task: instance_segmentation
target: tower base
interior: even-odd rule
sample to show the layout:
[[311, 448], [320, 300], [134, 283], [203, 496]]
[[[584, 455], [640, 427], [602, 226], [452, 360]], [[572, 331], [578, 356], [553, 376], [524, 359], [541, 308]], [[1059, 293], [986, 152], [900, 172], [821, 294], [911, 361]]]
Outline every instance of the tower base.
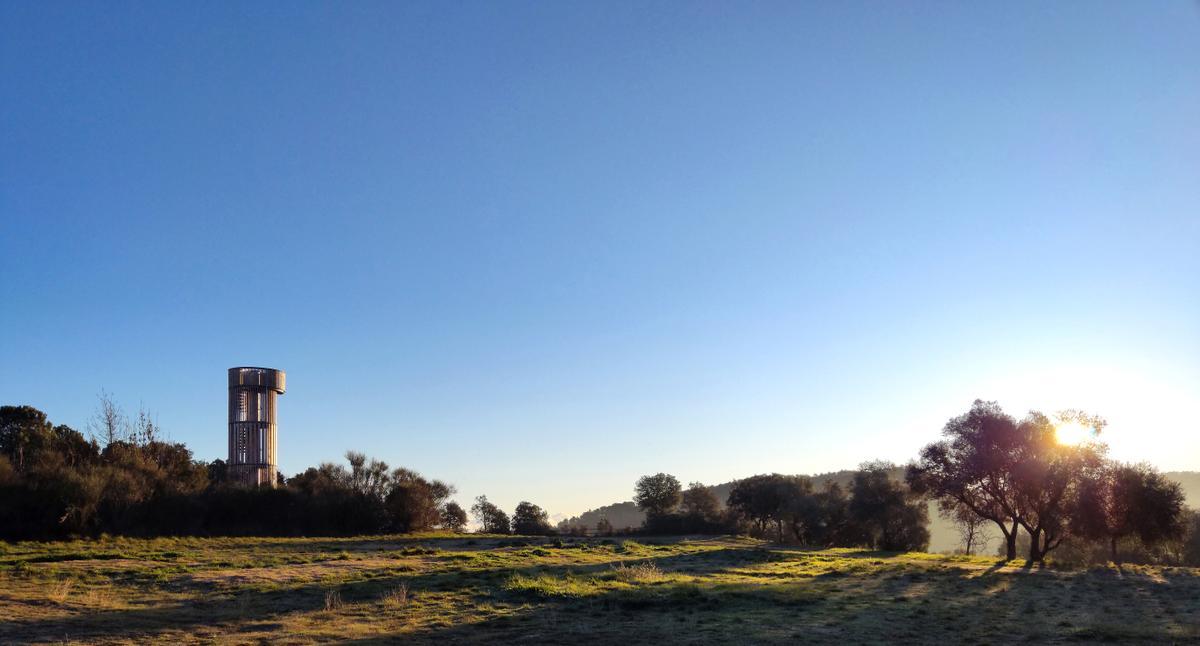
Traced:
[[230, 465], [227, 472], [229, 481], [251, 486], [261, 486], [265, 485], [274, 488], [277, 484], [277, 468], [273, 465], [254, 465], [243, 464], [239, 465]]

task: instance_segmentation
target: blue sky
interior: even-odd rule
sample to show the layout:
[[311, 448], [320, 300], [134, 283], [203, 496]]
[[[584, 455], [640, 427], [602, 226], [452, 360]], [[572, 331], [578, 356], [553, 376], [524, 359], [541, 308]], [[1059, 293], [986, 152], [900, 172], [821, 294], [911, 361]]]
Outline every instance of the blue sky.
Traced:
[[103, 387], [132, 409], [144, 402], [172, 436], [206, 459], [225, 457], [225, 369], [261, 364], [287, 370], [290, 390], [281, 401], [281, 469], [289, 474], [353, 448], [458, 484], [463, 503], [482, 492], [508, 509], [524, 498], [567, 515], [629, 496], [637, 476], [662, 470], [711, 484], [763, 471], [814, 472], [851, 467], [868, 458], [908, 459], [975, 398], [997, 399], [1013, 412], [1083, 407], [1109, 417], [1113, 455], [1176, 470], [1200, 464], [1200, 40], [1200, 12], [1194, 2], [1151, 3], [242, 3], [0, 4], [0, 400], [38, 406], [58, 422], [83, 427]]

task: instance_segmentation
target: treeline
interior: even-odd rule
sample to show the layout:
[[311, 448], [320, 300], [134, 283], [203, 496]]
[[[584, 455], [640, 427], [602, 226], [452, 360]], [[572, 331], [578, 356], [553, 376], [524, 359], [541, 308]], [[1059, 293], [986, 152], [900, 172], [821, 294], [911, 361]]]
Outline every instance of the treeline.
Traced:
[[[1105, 421], [1075, 410], [1059, 413], [1057, 423], [1037, 411], [1018, 421], [993, 402], [975, 401], [969, 412], [950, 420], [943, 429], [943, 440], [929, 444], [902, 470], [887, 462], [866, 463], [853, 473], [847, 488], [829, 479], [818, 489], [809, 476], [761, 475], [733, 482], [723, 506], [711, 488], [693, 481], [686, 490], [674, 476], [661, 473], [637, 480], [633, 504], [646, 515], [638, 531], [655, 534], [704, 533], [746, 533], [777, 541], [817, 547], [862, 546], [890, 550], [925, 550], [929, 541], [927, 501], [935, 501], [942, 516], [958, 525], [963, 551], [971, 554], [999, 536], [999, 555], [1010, 561], [1023, 552], [1030, 562], [1044, 562], [1048, 554], [1057, 550], [1063, 560], [1081, 562], [1105, 561], [1200, 565], [1200, 511], [1187, 509], [1182, 487], [1147, 464], [1124, 464], [1106, 458], [1107, 446], [1098, 440]], [[572, 519], [559, 525], [562, 533], [607, 534], [620, 530], [602, 514], [591, 526]], [[1082, 425], [1091, 430], [1091, 439], [1078, 444], [1063, 443], [1057, 436], [1058, 425]], [[890, 476], [900, 471], [904, 481]]]
[[[636, 483], [634, 503], [646, 514], [640, 532], [651, 534], [747, 534], [784, 542], [823, 547], [863, 547], [893, 551], [925, 550], [929, 542], [927, 506], [902, 483], [890, 476], [897, 468], [886, 461], [862, 464], [846, 488], [831, 480], [818, 489], [810, 477], [775, 474], [758, 475], [734, 482], [724, 506], [710, 487], [694, 481], [685, 490], [675, 476], [663, 473], [641, 477]], [[594, 529], [568, 525], [561, 528], [568, 533], [609, 534], [616, 530], [606, 518], [601, 518]]]
[[184, 444], [164, 441], [157, 427], [144, 412], [129, 420], [110, 399], [103, 397], [90, 438], [67, 426], [50, 424], [45, 413], [28, 406], [0, 406], [0, 539], [46, 539], [103, 533], [137, 535], [342, 535], [439, 529], [463, 531], [468, 513], [450, 498], [456, 492], [452, 485], [351, 452], [346, 455], [348, 466], [324, 463], [283, 481], [278, 488], [249, 488], [226, 482], [226, 463], [198, 461]]
[[[1059, 423], [1087, 424], [1096, 436], [1078, 445], [1059, 442], [1052, 419], [1036, 411], [1018, 421], [993, 402], [976, 401], [968, 412], [947, 422], [941, 440], [930, 444], [902, 471], [888, 462], [865, 463], [843, 484], [827, 478], [820, 487], [809, 476], [759, 475], [733, 482], [723, 505], [711, 488], [693, 482], [685, 489], [676, 477], [661, 473], [637, 480], [633, 505], [646, 516], [639, 529], [616, 526], [602, 515], [593, 528], [569, 522], [559, 526], [559, 533], [611, 534], [630, 530], [653, 534], [750, 534], [776, 541], [823, 547], [866, 547], [894, 551], [927, 549], [929, 500], [936, 501], [941, 514], [957, 523], [967, 554], [987, 544], [989, 534], [999, 534], [1001, 555], [1010, 560], [1024, 552], [1030, 562], [1043, 562], [1052, 551], [1064, 560], [1089, 561], [1107, 560], [1200, 566], [1200, 512], [1185, 508], [1182, 488], [1148, 465], [1123, 464], [1106, 458], [1107, 447], [1097, 440], [1104, 420], [1071, 411], [1059, 414]], [[155, 535], [337, 535], [465, 529], [469, 513], [453, 500], [454, 486], [350, 451], [346, 465], [325, 463], [283, 480], [277, 488], [250, 488], [227, 482], [224, 461], [201, 462], [182, 444], [164, 440], [158, 426], [144, 410], [130, 419], [105, 395], [87, 436], [67, 426], [52, 424], [43, 412], [28, 406], [0, 406], [0, 539], [46, 539], [100, 534]], [[470, 510], [481, 532], [501, 534], [545, 535], [555, 532], [544, 509], [522, 501], [510, 515], [480, 495]]]

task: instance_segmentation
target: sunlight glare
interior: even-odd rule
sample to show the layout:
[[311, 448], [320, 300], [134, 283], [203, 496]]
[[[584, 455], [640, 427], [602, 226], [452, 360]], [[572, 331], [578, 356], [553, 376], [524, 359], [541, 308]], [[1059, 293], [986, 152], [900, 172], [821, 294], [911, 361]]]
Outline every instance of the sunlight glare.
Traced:
[[1065, 422], [1056, 426], [1056, 439], [1060, 444], [1075, 445], [1084, 443], [1094, 439], [1095, 434], [1093, 429], [1078, 422]]

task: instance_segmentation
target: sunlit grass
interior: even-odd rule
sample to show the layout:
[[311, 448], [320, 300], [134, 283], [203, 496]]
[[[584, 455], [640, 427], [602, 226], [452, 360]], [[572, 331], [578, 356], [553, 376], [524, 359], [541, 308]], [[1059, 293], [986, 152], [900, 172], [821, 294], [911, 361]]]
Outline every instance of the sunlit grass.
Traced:
[[435, 643], [494, 643], [517, 641], [612, 643], [668, 643], [682, 639], [700, 643], [823, 641], [833, 643], [863, 642], [1128, 640], [1166, 643], [1200, 639], [1200, 570], [1148, 566], [1039, 571], [980, 557], [882, 553], [855, 549], [813, 550], [775, 547], [750, 539], [674, 540], [611, 540], [429, 535], [344, 538], [162, 538], [0, 544], [0, 643], [71, 639], [87, 643], [201, 641], [237, 642], [383, 639]]

